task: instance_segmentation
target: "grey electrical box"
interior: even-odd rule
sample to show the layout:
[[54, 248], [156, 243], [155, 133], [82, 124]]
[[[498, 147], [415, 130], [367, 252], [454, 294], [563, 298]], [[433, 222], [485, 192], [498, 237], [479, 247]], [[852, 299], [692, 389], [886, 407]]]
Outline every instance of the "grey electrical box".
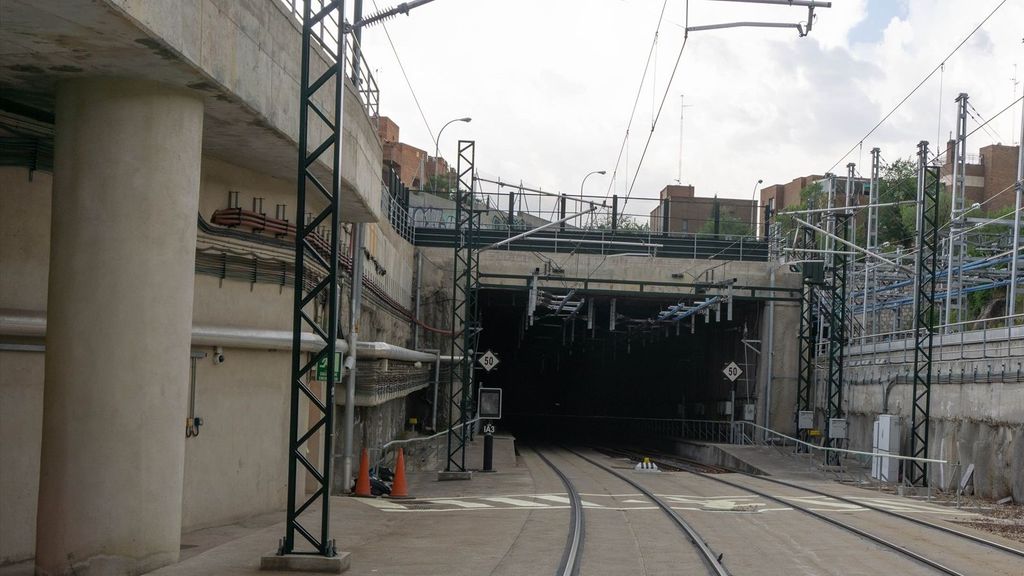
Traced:
[[801, 264], [803, 275], [803, 282], [810, 284], [824, 284], [824, 261], [806, 261]]
[[847, 422], [845, 419], [837, 418], [830, 419], [829, 432], [829, 439], [847, 439]]
[[802, 430], [806, 430], [814, 428], [814, 411], [798, 411], [798, 429]]

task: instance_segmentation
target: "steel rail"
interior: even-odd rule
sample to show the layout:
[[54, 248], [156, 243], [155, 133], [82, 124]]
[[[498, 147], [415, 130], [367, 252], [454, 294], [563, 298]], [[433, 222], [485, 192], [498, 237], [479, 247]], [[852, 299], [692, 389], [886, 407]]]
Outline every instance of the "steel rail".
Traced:
[[[1024, 551], [968, 533], [913, 517], [908, 515], [893, 511], [857, 500], [804, 486], [765, 476], [761, 476], [729, 468], [722, 468], [729, 472], [762, 481], [792, 488], [872, 510], [922, 526], [930, 528], [1014, 555], [1024, 558]], [[670, 458], [663, 458], [661, 454], [658, 459], [663, 459], [667, 463], [682, 464]], [[692, 471], [689, 467], [686, 471]]]
[[682, 462], [668, 458], [657, 458], [671, 464], [678, 464], [692, 474], [724, 484], [737, 489], [751, 493], [784, 506], [792, 508], [867, 539], [888, 548], [950, 576], [965, 576], [964, 574], [893, 542], [809, 508], [753, 488], [698, 471]]
[[615, 476], [633, 487], [650, 499], [670, 518], [677, 527], [687, 535], [689, 539], [700, 552], [704, 561], [708, 568], [710, 573], [719, 576], [729, 576], [729, 572], [725, 568], [720, 561], [721, 556], [717, 556], [694, 528], [688, 523], [663, 501], [647, 489], [628, 477], [600, 463], [569, 448], [564, 449], [589, 463]]
[[536, 454], [558, 475], [566, 489], [570, 502], [570, 527], [562, 557], [558, 568], [555, 576], [578, 576], [580, 568], [583, 548], [585, 525], [584, 513], [581, 499], [572, 481], [539, 450], [535, 450]]
[[930, 528], [962, 538], [1014, 555], [1024, 558], [1024, 551], [948, 527], [933, 523], [879, 507], [856, 500], [772, 478], [763, 477], [743, 472], [732, 471], [736, 473], [759, 480], [776, 484], [830, 498], [843, 502], [859, 506], [891, 516], [899, 518], [921, 526]]

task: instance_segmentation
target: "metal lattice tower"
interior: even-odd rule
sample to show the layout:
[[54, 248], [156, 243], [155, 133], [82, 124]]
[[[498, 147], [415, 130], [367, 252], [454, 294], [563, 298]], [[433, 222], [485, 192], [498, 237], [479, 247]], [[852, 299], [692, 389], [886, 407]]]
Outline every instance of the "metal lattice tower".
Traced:
[[[317, 40], [313, 30], [343, 22], [343, 1], [304, 2], [301, 49], [300, 111], [295, 253], [295, 272], [288, 469], [286, 533], [279, 550], [280, 554], [316, 554], [330, 557], [336, 555], [335, 542], [329, 538], [329, 490], [333, 455], [335, 370], [340, 368], [336, 348], [339, 332], [339, 250], [343, 99], [345, 91], [343, 47], [326, 45]], [[311, 50], [314, 42], [334, 59], [334, 64], [319, 73], [311, 66]], [[307, 327], [324, 342], [306, 361], [301, 347], [303, 332]], [[320, 504], [317, 527], [306, 527], [299, 517], [318, 500]], [[308, 188], [319, 202], [326, 201], [326, 206], [305, 222]], [[326, 378], [319, 390], [307, 384], [314, 379], [317, 363], [326, 361]], [[322, 161], [331, 168], [331, 181], [324, 183], [314, 174], [313, 167]], [[313, 551], [296, 549], [296, 532], [312, 547]], [[317, 489], [299, 504], [298, 497], [305, 494], [310, 478]], [[311, 273], [323, 273], [323, 278], [308, 286], [306, 282]], [[317, 453], [316, 461], [307, 457]], [[317, 232], [322, 227], [326, 236]]]
[[958, 107], [956, 128], [955, 155], [953, 166], [953, 184], [951, 192], [951, 214], [949, 238], [946, 292], [944, 315], [944, 323], [947, 333], [953, 320], [952, 314], [955, 309], [957, 313], [956, 321], [962, 321], [963, 299], [962, 290], [963, 286], [962, 269], [965, 251], [965, 239], [963, 235], [963, 226], [965, 198], [966, 141], [967, 131], [967, 114], [968, 94], [960, 93], [956, 100]]
[[810, 249], [803, 257], [805, 273], [803, 280], [800, 315], [799, 336], [800, 353], [799, 358], [797, 401], [797, 412], [814, 410], [811, 401], [811, 395], [814, 379], [814, 355], [816, 337], [814, 317], [815, 299], [815, 286], [810, 282], [809, 274], [805, 271], [813, 264], [806, 261], [814, 248], [816, 242], [814, 230], [807, 227], [802, 227], [800, 240], [803, 248]]
[[[865, 230], [865, 248], [870, 252], [875, 252], [878, 247], [878, 215], [880, 168], [880, 149], [876, 147], [871, 150], [872, 159], [868, 209]], [[875, 289], [877, 285], [877, 272], [874, 263], [864, 259], [864, 287], [861, 317], [862, 333], [866, 335], [870, 333], [868, 317], [868, 308], [869, 296]]]
[[477, 293], [479, 256], [475, 246], [478, 215], [474, 207], [474, 181], [475, 141], [459, 140], [458, 147], [455, 229], [456, 237], [454, 252], [454, 280], [452, 310], [452, 328], [453, 334], [452, 355], [460, 360], [452, 365], [449, 393], [449, 428], [447, 436], [447, 454], [446, 471], [465, 471], [465, 446], [470, 433], [469, 422], [473, 405], [473, 363], [479, 331], [477, 320]]
[[[930, 414], [930, 391], [932, 379], [932, 352], [937, 312], [935, 305], [935, 279], [937, 264], [938, 232], [938, 207], [940, 184], [939, 166], [928, 166], [928, 143], [924, 140], [918, 145], [917, 237], [916, 270], [913, 299], [915, 332], [913, 399], [911, 431], [911, 456], [915, 458], [927, 458]], [[927, 463], [911, 460], [908, 476], [911, 484], [917, 486], [927, 486]]]
[[[825, 421], [829, 447], [837, 447], [837, 442], [831, 438], [832, 428], [832, 418], [842, 418], [842, 392], [844, 361], [844, 348], [846, 344], [846, 304], [849, 256], [845, 248], [833, 252], [831, 273], [829, 325], [828, 388]], [[835, 234], [844, 239], [849, 237], [851, 214], [844, 212], [833, 214]], [[826, 462], [831, 465], [839, 465], [838, 453], [830, 451], [826, 455]]]

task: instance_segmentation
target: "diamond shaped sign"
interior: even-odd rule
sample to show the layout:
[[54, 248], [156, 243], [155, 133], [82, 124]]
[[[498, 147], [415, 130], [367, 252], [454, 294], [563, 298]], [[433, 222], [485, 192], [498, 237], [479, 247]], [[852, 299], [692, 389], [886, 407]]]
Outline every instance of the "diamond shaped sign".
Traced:
[[488, 372], [492, 371], [499, 364], [499, 360], [497, 356], [489, 350], [480, 357], [478, 361], [484, 369]]
[[734, 382], [743, 374], [743, 370], [734, 362], [730, 362], [723, 370], [723, 374], [732, 382]]

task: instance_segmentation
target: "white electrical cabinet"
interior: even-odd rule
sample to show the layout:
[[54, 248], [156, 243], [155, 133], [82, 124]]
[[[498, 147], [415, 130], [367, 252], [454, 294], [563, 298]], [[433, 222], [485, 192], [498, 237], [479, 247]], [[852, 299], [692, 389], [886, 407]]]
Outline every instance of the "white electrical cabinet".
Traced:
[[756, 404], [743, 404], [743, 419], [746, 421], [754, 421], [756, 417]]
[[833, 418], [829, 420], [829, 428], [828, 433], [829, 439], [839, 440], [843, 440], [848, 438], [847, 420], [843, 418]]
[[798, 411], [798, 428], [801, 430], [806, 430], [814, 428], [814, 411]]
[[895, 415], [880, 414], [873, 424], [873, 440], [872, 453], [879, 455], [872, 457], [872, 478], [885, 482], [898, 482], [899, 466], [899, 460], [885, 455], [891, 454], [898, 455], [900, 451], [900, 435], [901, 429], [899, 417]]

